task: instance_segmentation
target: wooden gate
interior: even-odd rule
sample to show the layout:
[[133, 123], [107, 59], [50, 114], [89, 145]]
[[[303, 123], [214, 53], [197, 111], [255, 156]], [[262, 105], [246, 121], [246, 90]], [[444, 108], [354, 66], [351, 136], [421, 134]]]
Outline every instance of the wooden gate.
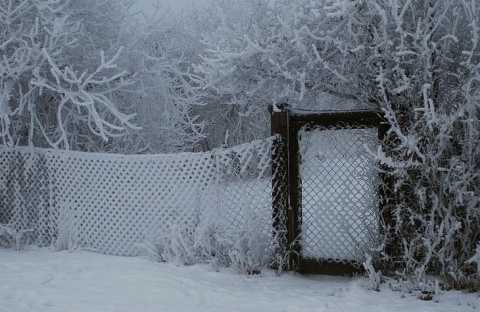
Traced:
[[368, 250], [377, 245], [380, 237], [380, 205], [379, 176], [373, 153], [378, 147], [384, 133], [381, 116], [376, 111], [357, 111], [309, 112], [289, 110], [287, 106], [281, 106], [278, 110], [271, 110], [272, 120], [271, 126], [272, 134], [279, 136], [278, 144], [273, 155], [273, 163], [281, 163], [273, 170], [286, 170], [284, 174], [274, 174], [275, 179], [285, 179], [281, 181], [273, 181], [274, 189], [274, 214], [285, 211], [286, 240], [290, 268], [305, 273], [317, 273], [339, 275], [351, 274], [361, 271], [361, 264]]

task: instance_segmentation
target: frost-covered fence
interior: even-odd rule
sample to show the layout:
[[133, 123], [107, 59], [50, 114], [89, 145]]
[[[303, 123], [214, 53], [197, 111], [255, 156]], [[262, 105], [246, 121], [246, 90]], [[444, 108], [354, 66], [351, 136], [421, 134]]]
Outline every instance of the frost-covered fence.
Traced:
[[379, 213], [378, 174], [374, 157], [365, 149], [375, 150], [378, 144], [378, 136], [377, 129], [364, 127], [356, 128], [344, 125], [342, 129], [331, 127], [316, 127], [312, 129], [302, 128], [299, 133], [299, 144], [301, 158], [300, 170], [302, 197], [302, 233], [301, 237], [302, 255], [307, 258], [316, 258], [363, 261], [366, 254], [379, 243]]
[[79, 247], [91, 249], [108, 254], [133, 256], [147, 252], [161, 260], [175, 259], [189, 264], [203, 259], [220, 264], [233, 264], [244, 270], [253, 270], [265, 264], [275, 248], [274, 235], [272, 228], [271, 154], [275, 137], [227, 149], [220, 149], [204, 153], [185, 153], [166, 155], [128, 155], [83, 153], [48, 149], [0, 148], [0, 224], [4, 230], [3, 243], [7, 244], [8, 236], [22, 244], [53, 245], [61, 249]]

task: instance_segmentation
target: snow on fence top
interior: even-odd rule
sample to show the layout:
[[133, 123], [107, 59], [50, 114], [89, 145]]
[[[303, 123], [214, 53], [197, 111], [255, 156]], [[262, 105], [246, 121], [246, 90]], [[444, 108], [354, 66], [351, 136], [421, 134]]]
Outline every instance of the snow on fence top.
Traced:
[[188, 263], [196, 258], [234, 252], [225, 246], [239, 244], [242, 238], [248, 245], [245, 235], [256, 235], [257, 247], [271, 239], [271, 172], [270, 155], [275, 137], [228, 149], [219, 149], [204, 153], [185, 153], [166, 155], [131, 155], [99, 154], [21, 147], [0, 149], [0, 225], [22, 237], [22, 242], [44, 246], [54, 245], [58, 248], [71, 248], [77, 246], [115, 255], [139, 255], [146, 246], [160, 257], [179, 257]]

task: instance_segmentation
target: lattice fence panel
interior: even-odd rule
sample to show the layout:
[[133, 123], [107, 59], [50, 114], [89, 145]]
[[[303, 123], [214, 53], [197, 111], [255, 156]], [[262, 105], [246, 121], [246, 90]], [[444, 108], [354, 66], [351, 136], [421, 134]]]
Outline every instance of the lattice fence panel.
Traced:
[[335, 259], [343, 261], [362, 261], [366, 251], [376, 244], [379, 236], [378, 199], [378, 180], [376, 168], [373, 157], [368, 153], [368, 149], [375, 150], [378, 145], [378, 134], [376, 128], [359, 128], [345, 127], [344, 129], [317, 127], [313, 129], [304, 128], [299, 132], [301, 157], [300, 173], [302, 181], [302, 225], [301, 236], [302, 256], [309, 258], [322, 259]]
[[[213, 229], [222, 234], [224, 243], [238, 244], [234, 239], [247, 239], [263, 241], [272, 239], [271, 160], [270, 156], [275, 137], [228, 149], [221, 149], [205, 153], [186, 153], [167, 155], [121, 155], [84, 153], [46, 149], [10, 148], [0, 148], [0, 169], [3, 173], [0, 183], [0, 226], [16, 231], [29, 230], [29, 242], [44, 245], [54, 244], [61, 249], [77, 246], [115, 255], [137, 255], [142, 253], [142, 244], [146, 241], [167, 241], [171, 244], [185, 244], [184, 240], [192, 239], [193, 248], [208, 237], [198, 237]], [[23, 236], [24, 243], [28, 236]]]

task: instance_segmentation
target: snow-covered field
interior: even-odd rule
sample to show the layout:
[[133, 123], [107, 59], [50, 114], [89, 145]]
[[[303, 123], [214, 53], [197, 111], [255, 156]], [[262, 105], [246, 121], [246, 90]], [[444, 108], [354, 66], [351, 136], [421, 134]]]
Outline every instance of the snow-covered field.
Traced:
[[456, 291], [443, 292], [432, 301], [424, 301], [417, 299], [415, 294], [394, 292], [383, 284], [380, 292], [366, 290], [364, 278], [346, 278], [326, 276], [304, 276], [288, 272], [278, 277], [273, 271], [266, 271], [259, 275], [248, 276], [237, 274], [230, 269], [222, 269], [218, 272], [205, 265], [182, 266], [171, 263], [159, 263], [146, 259], [113, 256], [84, 251], [72, 251], [53, 252], [48, 249], [32, 249], [25, 251], [16, 251], [0, 248], [0, 312], [27, 311], [204, 311], [353, 311], [357, 312], [390, 311], [459, 311], [471, 311], [480, 309], [479, 294], [467, 294]]

